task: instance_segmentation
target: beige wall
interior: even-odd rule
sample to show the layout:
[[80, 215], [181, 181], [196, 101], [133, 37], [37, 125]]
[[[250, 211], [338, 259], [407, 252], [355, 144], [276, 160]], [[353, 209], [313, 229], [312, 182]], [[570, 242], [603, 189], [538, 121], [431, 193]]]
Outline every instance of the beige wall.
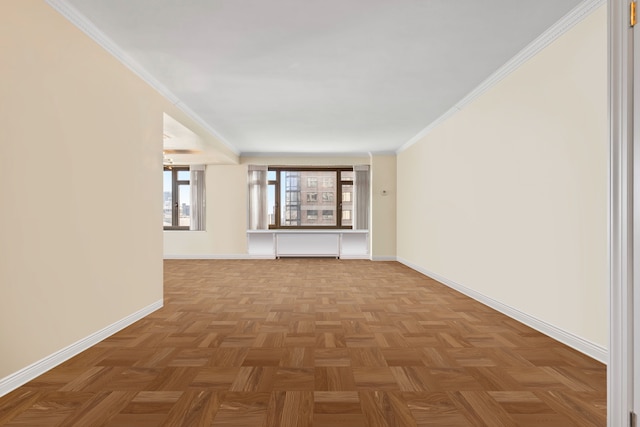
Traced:
[[192, 257], [212, 255], [236, 257], [247, 254], [246, 232], [247, 228], [247, 165], [208, 165], [206, 169], [206, 231], [164, 231], [164, 252], [166, 257]]
[[371, 178], [372, 201], [371, 224], [371, 253], [372, 259], [395, 259], [396, 255], [396, 199], [397, 195], [396, 184], [397, 173], [396, 166], [396, 155], [373, 155], [371, 163]]
[[607, 298], [607, 53], [606, 10], [603, 6], [497, 85], [398, 156], [398, 254], [400, 258], [601, 346], [606, 348], [608, 329]]
[[234, 155], [75, 27], [42, 1], [0, 1], [0, 157], [3, 161], [0, 170], [0, 194], [3, 204], [0, 217], [0, 379], [17, 371], [162, 299], [162, 144], [163, 112], [167, 112], [219, 147], [223, 156], [233, 161]]

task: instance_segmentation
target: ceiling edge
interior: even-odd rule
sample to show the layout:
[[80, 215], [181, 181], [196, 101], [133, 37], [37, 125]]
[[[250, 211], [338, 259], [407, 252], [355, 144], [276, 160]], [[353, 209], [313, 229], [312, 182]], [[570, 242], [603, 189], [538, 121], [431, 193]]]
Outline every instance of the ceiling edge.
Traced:
[[332, 152], [330, 153], [314, 152], [305, 153], [307, 152], [242, 152], [240, 155], [241, 158], [253, 157], [258, 158], [309, 158], [321, 157], [326, 158], [335, 157], [339, 158], [360, 157], [370, 157], [370, 152]]
[[240, 154], [239, 150], [224, 138], [203, 119], [192, 110], [165, 86], [154, 77], [132, 58], [127, 54], [114, 42], [101, 31], [87, 18], [74, 7], [65, 0], [45, 0], [47, 4], [59, 13], [75, 26], [83, 32], [145, 82], [158, 92], [176, 107], [192, 119], [199, 125], [218, 139], [236, 155]]
[[607, 0], [585, 0], [573, 9], [522, 50], [447, 111], [395, 151], [399, 154], [423, 138], [434, 129], [459, 111], [517, 69], [542, 50], [592, 13], [599, 7], [607, 2]]

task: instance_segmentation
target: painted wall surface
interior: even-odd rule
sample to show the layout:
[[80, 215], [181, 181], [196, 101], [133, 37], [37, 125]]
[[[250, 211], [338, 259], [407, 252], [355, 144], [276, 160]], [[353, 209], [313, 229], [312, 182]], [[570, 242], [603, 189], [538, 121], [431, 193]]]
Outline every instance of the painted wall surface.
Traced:
[[397, 199], [396, 181], [397, 177], [396, 160], [396, 155], [372, 155], [371, 174], [372, 205], [371, 222], [371, 255], [373, 260], [380, 259], [395, 259], [396, 255], [396, 211]]
[[498, 84], [398, 156], [398, 256], [402, 259], [605, 348], [608, 334], [607, 217], [607, 48], [606, 9], [604, 5]]
[[[140, 79], [43, 1], [0, 1], [0, 158], [4, 160], [0, 173], [0, 195], [4, 206], [0, 214], [0, 379], [60, 350], [162, 299], [162, 121], [165, 110], [208, 140], [214, 139]], [[234, 154], [222, 147], [223, 154], [232, 159]]]
[[246, 232], [247, 228], [247, 165], [208, 165], [205, 172], [206, 180], [206, 231], [164, 231], [164, 252], [166, 257], [217, 256], [241, 257], [247, 254]]

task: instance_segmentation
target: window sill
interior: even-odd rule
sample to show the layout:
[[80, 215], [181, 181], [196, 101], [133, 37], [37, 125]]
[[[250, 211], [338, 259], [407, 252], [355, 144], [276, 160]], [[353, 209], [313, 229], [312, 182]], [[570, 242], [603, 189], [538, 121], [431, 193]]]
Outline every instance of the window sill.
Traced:
[[364, 234], [369, 233], [369, 230], [363, 230], [341, 229], [337, 228], [327, 229], [313, 229], [279, 229], [257, 230], [247, 230], [247, 234], [286, 234], [290, 233], [295, 234], [324, 234]]
[[206, 230], [198, 230], [180, 229], [163, 229], [164, 232], [177, 232], [182, 233], [186, 232], [193, 233], [206, 233]]

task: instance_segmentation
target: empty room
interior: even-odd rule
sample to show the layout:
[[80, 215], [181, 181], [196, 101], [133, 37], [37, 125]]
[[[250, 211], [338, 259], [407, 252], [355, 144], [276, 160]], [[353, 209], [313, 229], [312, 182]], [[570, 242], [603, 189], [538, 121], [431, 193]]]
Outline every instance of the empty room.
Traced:
[[3, 208], [0, 212], [0, 426], [627, 426], [631, 397], [611, 391], [626, 387], [628, 357], [611, 357], [634, 342], [623, 333], [612, 342], [613, 310], [611, 276], [615, 268], [611, 172], [611, 5], [602, 0], [488, 1], [338, 1], [8, 0], [0, 3], [0, 105]]

